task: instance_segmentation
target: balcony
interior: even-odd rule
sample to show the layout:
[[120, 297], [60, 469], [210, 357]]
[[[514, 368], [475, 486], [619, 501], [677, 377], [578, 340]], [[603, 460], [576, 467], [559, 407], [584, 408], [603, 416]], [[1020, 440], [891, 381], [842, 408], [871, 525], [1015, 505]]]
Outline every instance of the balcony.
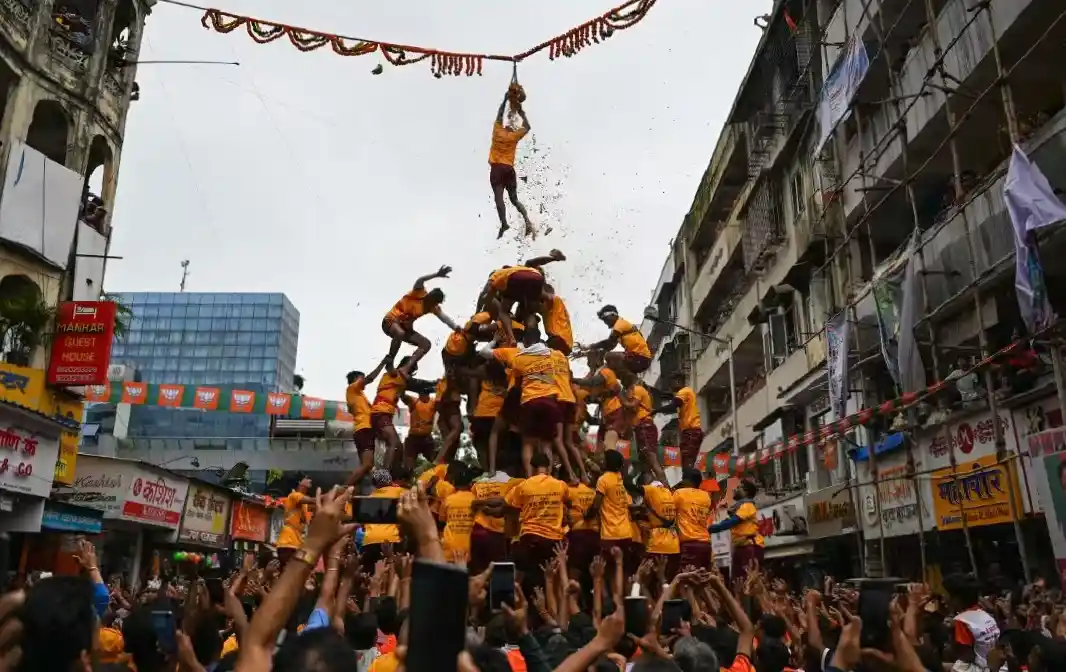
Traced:
[[[753, 428], [755, 424], [767, 416], [772, 409], [777, 406], [776, 394], [771, 392], [768, 385], [764, 381], [754, 387], [746, 398], [738, 397], [737, 422], [739, 428], [738, 435], [740, 446], [745, 446], [758, 438], [759, 434]], [[724, 441], [733, 436], [733, 414], [728, 412], [706, 433], [700, 452], [705, 452], [713, 449]]]
[[799, 347], [792, 352], [778, 367], [771, 371], [768, 377], [767, 386], [774, 402], [774, 408], [779, 403], [777, 399], [779, 394], [789, 389], [798, 381], [809, 373], [812, 367], [805, 347]]
[[32, 28], [35, 9], [35, 4], [29, 0], [0, 0], [0, 28], [10, 43], [23, 53], [26, 49]]
[[740, 221], [732, 218], [721, 232], [711, 252], [700, 267], [692, 287], [691, 299], [694, 312], [699, 313], [717, 281], [722, 277], [723, 273], [739, 246], [742, 238]]

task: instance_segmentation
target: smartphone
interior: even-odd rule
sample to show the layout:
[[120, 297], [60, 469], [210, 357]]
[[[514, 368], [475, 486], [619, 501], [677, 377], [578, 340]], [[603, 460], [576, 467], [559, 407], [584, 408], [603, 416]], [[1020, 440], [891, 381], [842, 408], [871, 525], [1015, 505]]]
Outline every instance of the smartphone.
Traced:
[[504, 604], [514, 608], [515, 602], [515, 565], [511, 563], [492, 563], [489, 584], [489, 606], [492, 611], [500, 610]]
[[177, 649], [176, 633], [177, 629], [177, 624], [174, 612], [170, 611], [151, 611], [151, 617], [152, 623], [160, 650], [165, 653], [172, 654], [176, 653]]
[[222, 579], [217, 577], [213, 578], [205, 578], [205, 584], [208, 595], [212, 604], [224, 604], [225, 590]]
[[888, 623], [891, 602], [898, 585], [904, 582], [900, 579], [867, 579], [858, 581], [859, 592], [858, 615], [862, 620], [863, 625], [859, 645], [863, 648], [873, 648], [884, 651], [891, 650], [891, 634]]
[[465, 646], [468, 599], [469, 577], [465, 569], [454, 565], [420, 560], [415, 561], [412, 570], [410, 606], [408, 616], [408, 641], [420, 643], [408, 649], [405, 668], [409, 672], [457, 672], [457, 658]]
[[666, 636], [672, 635], [674, 631], [680, 628], [684, 615], [685, 600], [681, 599], [672, 599], [664, 601], [661, 619], [661, 632]]
[[395, 524], [397, 520], [397, 513], [399, 500], [394, 498], [360, 496], [350, 498], [354, 520], [361, 524]]
[[624, 599], [624, 608], [625, 632], [639, 637], [644, 637], [648, 632], [648, 622], [649, 618], [648, 607], [646, 599], [642, 595], [634, 596], [632, 595]]

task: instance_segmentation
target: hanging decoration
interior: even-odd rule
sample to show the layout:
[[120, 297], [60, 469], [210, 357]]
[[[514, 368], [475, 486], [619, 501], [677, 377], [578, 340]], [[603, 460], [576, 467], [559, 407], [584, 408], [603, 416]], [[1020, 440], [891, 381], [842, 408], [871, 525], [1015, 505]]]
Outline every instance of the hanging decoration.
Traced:
[[[428, 61], [432, 73], [435, 77], [482, 75], [485, 61], [499, 61], [517, 63], [546, 50], [550, 61], [560, 57], [570, 58], [586, 48], [609, 38], [617, 31], [631, 27], [643, 19], [658, 0], [631, 0], [521, 53], [512, 55], [453, 52], [426, 47], [395, 44], [322, 32], [231, 13], [205, 7], [201, 22], [205, 28], [228, 35], [242, 27], [255, 42], [264, 44], [285, 38], [297, 49], [304, 52], [314, 51], [329, 46], [338, 56], [360, 56], [377, 52], [391, 65], [402, 66]], [[186, 3], [172, 3], [188, 7]], [[373, 72], [379, 74], [379, 66]]]

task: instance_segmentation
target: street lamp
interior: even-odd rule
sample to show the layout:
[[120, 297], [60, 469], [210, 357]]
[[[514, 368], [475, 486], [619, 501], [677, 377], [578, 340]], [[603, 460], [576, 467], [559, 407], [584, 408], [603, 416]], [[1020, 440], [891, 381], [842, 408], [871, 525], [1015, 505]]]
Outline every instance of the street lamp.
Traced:
[[[185, 459], [189, 459], [191, 457], [187, 455], [181, 455], [183, 456], [176, 457], [159, 464], [154, 465], [161, 468], [171, 463]], [[190, 464], [193, 468], [198, 469], [200, 468], [200, 464], [198, 459], [196, 456], [192, 456], [191, 459]]]
[[737, 407], [733, 344], [731, 338], [725, 339], [689, 328], [668, 320], [661, 319], [658, 314], [658, 307], [649, 304], [644, 310], [644, 318], [660, 324], [664, 324], [701, 337], [725, 346], [728, 352], [728, 369], [733, 431], [732, 436], [734, 443], [732, 453], [737, 454], [740, 448], [739, 439], [739, 427], [737, 419]]

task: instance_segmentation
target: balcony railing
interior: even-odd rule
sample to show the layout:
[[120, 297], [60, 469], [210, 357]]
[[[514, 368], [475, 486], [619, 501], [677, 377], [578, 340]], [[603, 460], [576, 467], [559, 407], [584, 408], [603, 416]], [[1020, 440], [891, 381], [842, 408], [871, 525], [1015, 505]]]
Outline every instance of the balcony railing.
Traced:
[[28, 37], [35, 9], [32, 3], [24, 0], [0, 0], [0, 23], [6, 31], [13, 42], [17, 43], [20, 47], [24, 47]]

